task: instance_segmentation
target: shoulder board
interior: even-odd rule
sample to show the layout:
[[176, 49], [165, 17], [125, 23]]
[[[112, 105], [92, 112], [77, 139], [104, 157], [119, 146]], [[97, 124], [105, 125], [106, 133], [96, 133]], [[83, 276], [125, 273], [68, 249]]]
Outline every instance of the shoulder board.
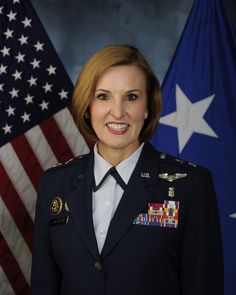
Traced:
[[63, 163], [57, 163], [49, 168], [49, 170], [56, 168], [60, 168], [59, 167], [61, 168], [66, 167], [72, 165], [76, 163], [81, 159], [85, 158], [87, 154], [82, 154], [84, 155], [80, 155], [74, 158], [72, 158], [67, 161]]
[[199, 172], [204, 170], [207, 168], [205, 168], [200, 165], [195, 164], [191, 162], [180, 159], [171, 155], [166, 154], [164, 153], [160, 153], [160, 157], [161, 161], [174, 165], [195, 171], [199, 171]]

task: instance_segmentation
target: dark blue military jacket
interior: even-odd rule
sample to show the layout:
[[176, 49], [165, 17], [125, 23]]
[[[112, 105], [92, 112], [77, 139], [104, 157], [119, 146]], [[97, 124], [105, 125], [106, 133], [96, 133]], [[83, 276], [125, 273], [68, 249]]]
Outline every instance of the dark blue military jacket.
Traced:
[[150, 144], [146, 143], [126, 189], [110, 224], [104, 247], [100, 256], [97, 247], [93, 224], [92, 211], [93, 153], [76, 158], [68, 163], [52, 168], [45, 172], [41, 180], [36, 209], [35, 235], [32, 268], [32, 295], [139, 295], [143, 294], [154, 295], [223, 295], [223, 264], [219, 217], [214, 189], [209, 171], [186, 162], [180, 161], [156, 151]]

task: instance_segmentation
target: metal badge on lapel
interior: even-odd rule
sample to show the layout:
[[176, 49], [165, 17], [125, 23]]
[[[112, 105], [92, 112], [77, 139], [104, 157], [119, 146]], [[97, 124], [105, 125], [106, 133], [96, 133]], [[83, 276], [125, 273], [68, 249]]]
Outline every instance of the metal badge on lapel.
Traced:
[[66, 201], [64, 207], [65, 205], [65, 209], [68, 213], [69, 211], [69, 210], [67, 202]]
[[141, 177], [144, 178], [150, 178], [150, 173], [148, 172], [141, 172]]
[[53, 198], [53, 199], [51, 203], [51, 207], [50, 207], [52, 214], [56, 215], [59, 214], [62, 210], [63, 202], [61, 198], [60, 197], [57, 197]]
[[168, 190], [168, 196], [172, 198], [176, 195], [175, 194], [174, 187], [169, 187]]
[[176, 173], [172, 175], [170, 173], [170, 175], [167, 173], [160, 173], [162, 174], [158, 174], [158, 177], [162, 179], [169, 181], [167, 182], [172, 182], [179, 179], [184, 178], [187, 176], [187, 173]]

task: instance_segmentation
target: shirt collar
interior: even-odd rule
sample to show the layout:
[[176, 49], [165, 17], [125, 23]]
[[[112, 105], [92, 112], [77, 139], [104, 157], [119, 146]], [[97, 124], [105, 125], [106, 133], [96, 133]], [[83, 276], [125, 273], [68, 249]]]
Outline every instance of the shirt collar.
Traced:
[[94, 176], [96, 185], [99, 184], [102, 179], [106, 173], [106, 172], [113, 166], [109, 163], [99, 155], [97, 146], [97, 142], [94, 146]]
[[[116, 167], [117, 170], [120, 175], [126, 184], [127, 184], [136, 165], [144, 145], [144, 143], [142, 143], [128, 158], [119, 163]], [[99, 155], [97, 147], [97, 142], [94, 146], [94, 174], [96, 186], [99, 183], [107, 172], [112, 166], [112, 165]]]

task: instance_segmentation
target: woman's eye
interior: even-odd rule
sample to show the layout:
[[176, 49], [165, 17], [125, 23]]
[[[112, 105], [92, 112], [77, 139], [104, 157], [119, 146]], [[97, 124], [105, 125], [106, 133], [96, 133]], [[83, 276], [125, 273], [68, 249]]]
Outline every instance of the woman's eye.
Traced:
[[101, 94], [103, 93], [97, 95], [97, 97], [98, 99], [103, 100], [107, 100], [108, 98], [109, 97], [105, 94]]
[[127, 98], [129, 101], [133, 101], [137, 99], [139, 97], [135, 94], [131, 94], [133, 93], [129, 94], [128, 93]]

